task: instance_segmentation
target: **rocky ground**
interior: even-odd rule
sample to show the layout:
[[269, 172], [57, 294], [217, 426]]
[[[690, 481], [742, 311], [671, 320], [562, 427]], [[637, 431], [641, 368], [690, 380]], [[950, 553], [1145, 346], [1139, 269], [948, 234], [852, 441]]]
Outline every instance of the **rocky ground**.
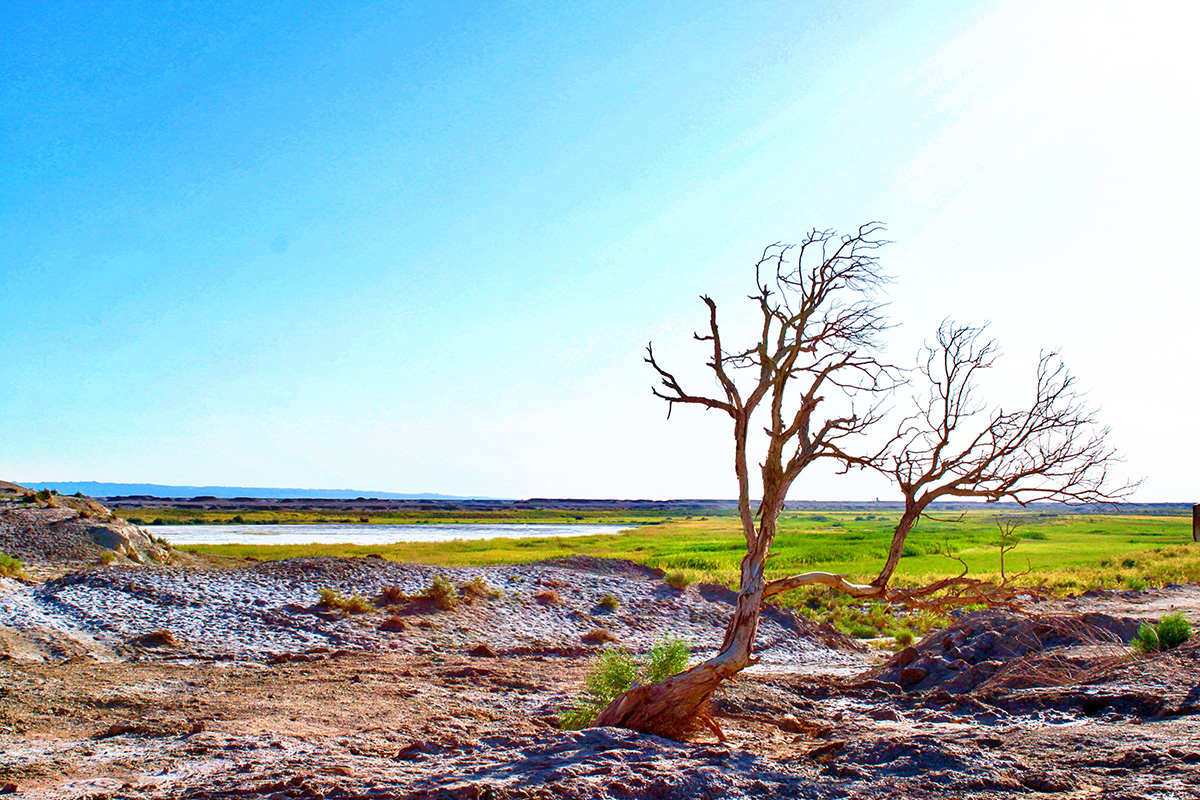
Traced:
[[[540, 564], [448, 570], [369, 559], [296, 559], [223, 569], [127, 564], [96, 565], [41, 582], [0, 582], [0, 792], [28, 798], [269, 798], [1046, 797], [1200, 797], [1200, 643], [1150, 657], [1131, 655], [1124, 643], [1140, 621], [1179, 609], [1200, 624], [1200, 585], [1177, 586], [1138, 593], [1105, 592], [1010, 612], [981, 611], [885, 660], [839, 635], [777, 610], [768, 611], [759, 635], [765, 661], [719, 696], [714, 711], [729, 740], [722, 744], [705, 731], [684, 743], [612, 729], [558, 731], [555, 714], [577, 694], [591, 658], [606, 637], [641, 651], [668, 632], [691, 640], [701, 657], [718, 644], [732, 596], [719, 586], [668, 587], [653, 570], [622, 562], [575, 558]], [[462, 597], [454, 609], [415, 599], [440, 573], [456, 585], [492, 586], [499, 596]], [[350, 615], [317, 605], [323, 587], [370, 600], [371, 611]], [[614, 610], [599, 602], [609, 593], [621, 602]]]

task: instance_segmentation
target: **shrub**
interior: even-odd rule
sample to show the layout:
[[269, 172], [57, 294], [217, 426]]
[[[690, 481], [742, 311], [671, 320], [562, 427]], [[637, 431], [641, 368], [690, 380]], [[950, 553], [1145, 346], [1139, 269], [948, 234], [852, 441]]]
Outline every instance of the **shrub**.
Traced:
[[621, 601], [613, 593], [606, 593], [598, 602], [599, 606], [610, 611], [614, 611], [620, 607]]
[[441, 575], [437, 575], [430, 583], [422, 593], [422, 597], [433, 602], [436, 607], [442, 610], [450, 610], [456, 608], [459, 602], [458, 592], [448, 579]]
[[374, 610], [374, 606], [369, 601], [357, 594], [346, 597], [338, 590], [326, 587], [319, 590], [319, 598], [318, 605], [326, 608], [345, 611], [349, 613], [367, 613]]
[[99, 562], [103, 565], [108, 565], [114, 563], [118, 557], [116, 553], [111, 551], [102, 553], [99, 558]]
[[1159, 641], [1163, 649], [1172, 649], [1180, 645], [1189, 638], [1191, 631], [1191, 623], [1179, 612], [1162, 617], [1157, 629]]
[[534, 599], [540, 604], [545, 605], [557, 605], [562, 603], [561, 597], [557, 591], [553, 589], [549, 589], [540, 592], [534, 595]]
[[1132, 648], [1148, 654], [1173, 649], [1181, 644], [1189, 638], [1191, 630], [1191, 624], [1182, 613], [1173, 613], [1163, 617], [1157, 625], [1145, 623], [1140, 626], [1138, 633], [1131, 643]]
[[398, 604], [411, 602], [412, 598], [398, 585], [387, 585], [382, 588], [380, 594], [380, 602], [386, 605]]
[[664, 578], [664, 582], [669, 586], [678, 590], [685, 590], [691, 581], [687, 575], [680, 571], [675, 571], [667, 574]]
[[912, 630], [906, 627], [902, 627], [896, 631], [895, 638], [896, 644], [902, 647], [906, 647], [912, 644], [915, 638]]
[[569, 730], [578, 730], [590, 724], [599, 712], [635, 684], [658, 682], [685, 669], [690, 655], [690, 647], [681, 640], [666, 638], [653, 646], [643, 659], [622, 649], [607, 646], [598, 653], [596, 665], [585, 680], [586, 694], [559, 714], [560, 727]]
[[595, 644], [618, 643], [620, 639], [608, 630], [601, 628], [595, 628], [583, 635], [582, 641], [589, 644]]
[[4, 576], [17, 578], [24, 577], [23, 564], [18, 558], [11, 557], [0, 551], [0, 576]]
[[854, 638], [863, 639], [875, 638], [879, 636], [879, 631], [874, 627], [865, 623], [854, 623], [848, 627], [847, 633]]
[[494, 599], [501, 596], [501, 592], [491, 586], [481, 576], [477, 576], [471, 580], [461, 584], [460, 590], [465, 598], [469, 600], [473, 598], [490, 599]]
[[319, 595], [318, 606], [333, 609], [341, 608], [345, 600], [340, 591], [329, 587], [319, 589]]
[[368, 613], [374, 610], [374, 606], [365, 598], [357, 594], [346, 598], [342, 607], [347, 613], [355, 614]]

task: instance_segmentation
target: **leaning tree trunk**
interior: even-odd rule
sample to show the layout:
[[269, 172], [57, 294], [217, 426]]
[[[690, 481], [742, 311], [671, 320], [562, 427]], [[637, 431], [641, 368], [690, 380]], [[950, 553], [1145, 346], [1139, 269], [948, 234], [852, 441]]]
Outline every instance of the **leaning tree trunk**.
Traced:
[[715, 656], [683, 672], [653, 684], [635, 686], [599, 713], [591, 725], [622, 727], [645, 733], [675, 737], [701, 724], [706, 725], [723, 741], [724, 735], [707, 710], [709, 700], [722, 683], [757, 661], [752, 655], [765, 588], [765, 563], [775, 532], [775, 513], [764, 507], [762, 525], [741, 565], [741, 589], [720, 650]]

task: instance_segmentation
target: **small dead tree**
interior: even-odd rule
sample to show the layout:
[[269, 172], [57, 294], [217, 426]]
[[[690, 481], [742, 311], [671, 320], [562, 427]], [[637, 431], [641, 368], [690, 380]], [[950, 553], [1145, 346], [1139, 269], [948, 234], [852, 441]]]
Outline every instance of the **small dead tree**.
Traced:
[[1010, 576], [1006, 570], [1006, 558], [1008, 553], [1015, 549], [1021, 540], [1016, 531], [1024, 524], [1022, 520], [1010, 519], [999, 519], [995, 521], [998, 529], [999, 569], [1002, 586], [1008, 584], [1011, 579], [1020, 578], [1031, 572], [1032, 568], [1027, 559], [1027, 567], [1025, 571]]
[[[671, 736], [702, 722], [724, 738], [706, 710], [709, 698], [722, 683], [756, 661], [753, 651], [761, 605], [769, 597], [800, 586], [824, 585], [857, 597], [921, 604], [936, 595], [979, 599], [989, 588], [960, 574], [917, 589], [897, 589], [889, 586], [907, 536], [933, 502], [943, 497], [1109, 503], [1132, 491], [1134, 484], [1108, 491], [1107, 464], [1114, 458], [1094, 417], [1075, 394], [1073, 381], [1053, 352], [1039, 361], [1034, 402], [1018, 412], [995, 411], [974, 432], [967, 430], [983, 410], [973, 399], [976, 373], [993, 365], [995, 344], [978, 342], [980, 329], [943, 323], [918, 370], [930, 391], [883, 449], [867, 455], [850, 452], [850, 443], [882, 420], [876, 397], [894, 388], [895, 371], [877, 357], [876, 341], [886, 327], [876, 293], [886, 281], [876, 258], [882, 226], [874, 222], [841, 239], [828, 231], [812, 231], [798, 248], [772, 245], [757, 264], [755, 301], [761, 314], [761, 336], [749, 349], [730, 350], [723, 344], [714, 300], [702, 296], [709, 312], [708, 331], [694, 337], [712, 348], [707, 364], [721, 390], [717, 397], [690, 393], [658, 362], [649, 346], [646, 359], [662, 379], [654, 394], [670, 404], [691, 404], [723, 412], [732, 419], [739, 516], [746, 544], [736, 605], [719, 652], [708, 660], [664, 681], [632, 688], [596, 716], [593, 726], [612, 725]], [[856, 584], [839, 574], [809, 572], [767, 582], [764, 573], [788, 490], [803, 470], [820, 459], [833, 459], [847, 469], [855, 466], [880, 470], [896, 481], [906, 501], [880, 574], [870, 584]], [[763, 424], [767, 442], [761, 462], [761, 501], [752, 505], [748, 448], [753, 423]], [[820, 414], [831, 392], [849, 400], [849, 409]], [[739, 370], [752, 376], [741, 385], [735, 379]], [[866, 397], [866, 407], [856, 413], [853, 402]]]
[[1055, 352], [1043, 354], [1038, 362], [1034, 396], [1028, 406], [1008, 413], [1001, 408], [984, 417], [984, 406], [975, 400], [977, 374], [994, 365], [998, 349], [993, 341], [981, 341], [982, 328], [944, 322], [939, 328], [935, 344], [926, 347], [916, 376], [929, 387], [927, 395], [917, 401], [916, 411], [901, 422], [895, 436], [881, 453], [867, 459], [845, 455], [846, 462], [878, 469], [895, 481], [906, 505], [894, 532], [886, 561], [871, 584], [856, 584], [826, 573], [808, 573], [770, 582], [766, 596], [803, 585], [826, 584], [852, 595], [919, 605], [938, 594], [938, 604], [1003, 600], [1001, 596], [989, 596], [990, 585], [965, 578], [965, 573], [914, 590], [888, 586], [902, 555], [906, 539], [933, 502], [946, 498], [970, 498], [993, 502], [1007, 499], [1025, 505], [1036, 500], [1077, 504], [1112, 504], [1128, 496], [1140, 484], [1128, 482], [1114, 487], [1108, 471], [1117, 454], [1104, 443], [1107, 432], [1075, 389], [1075, 382]]
[[[765, 569], [789, 488], [804, 469], [821, 458], [845, 459], [844, 442], [880, 421], [876, 403], [857, 413], [852, 399], [877, 394], [892, 388], [891, 369], [876, 358], [876, 338], [886, 327], [875, 292], [886, 281], [876, 260], [883, 226], [872, 222], [853, 235], [839, 238], [831, 231], [812, 231], [798, 247], [774, 245], [766, 249], [756, 268], [756, 292], [751, 297], [761, 314], [761, 337], [747, 349], [727, 350], [719, 329], [716, 302], [702, 296], [709, 312], [708, 332], [694, 337], [712, 348], [708, 366], [722, 392], [714, 398], [685, 391], [677, 378], [658, 363], [650, 346], [645, 360], [658, 372], [662, 384], [653, 393], [670, 404], [694, 404], [726, 413], [733, 422], [734, 468], [738, 483], [738, 509], [747, 551], [741, 565], [740, 592], [720, 652], [707, 661], [662, 682], [630, 690], [598, 715], [593, 725], [613, 725], [668, 735], [677, 734], [701, 720], [721, 734], [705, 710], [709, 698], [721, 683], [755, 662], [752, 652], [762, 602], [767, 596]], [[752, 503], [748, 445], [753, 421], [764, 425], [767, 446], [761, 462], [761, 499], [756, 510]], [[831, 391], [850, 399], [849, 407], [824, 417], [817, 414]], [[738, 372], [751, 376], [741, 386], [735, 379]]]

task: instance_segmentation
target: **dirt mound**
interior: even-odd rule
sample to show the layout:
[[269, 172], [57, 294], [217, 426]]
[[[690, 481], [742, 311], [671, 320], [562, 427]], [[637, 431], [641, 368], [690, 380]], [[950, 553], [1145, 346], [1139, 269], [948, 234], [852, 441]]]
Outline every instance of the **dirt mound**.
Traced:
[[1030, 681], [1054, 680], [1051, 673], [1074, 673], [1097, 662], [1124, 656], [1127, 651], [1125, 645], [1135, 634], [1142, 621], [1129, 617], [1115, 617], [1101, 613], [1037, 615], [1031, 616], [995, 610], [972, 613], [964, 620], [900, 652], [874, 676], [879, 680], [897, 684], [906, 691], [926, 691], [937, 689], [952, 693], [966, 693], [986, 684], [994, 687], [1001, 682], [1013, 689]]
[[108, 508], [89, 498], [52, 495], [38, 500], [31, 490], [6, 482], [0, 495], [0, 552], [22, 560], [33, 577], [44, 578], [103, 562], [146, 564], [191, 563], [195, 560], [190, 555], [174, 551], [164, 542], [153, 538], [136, 526], [114, 516]]

